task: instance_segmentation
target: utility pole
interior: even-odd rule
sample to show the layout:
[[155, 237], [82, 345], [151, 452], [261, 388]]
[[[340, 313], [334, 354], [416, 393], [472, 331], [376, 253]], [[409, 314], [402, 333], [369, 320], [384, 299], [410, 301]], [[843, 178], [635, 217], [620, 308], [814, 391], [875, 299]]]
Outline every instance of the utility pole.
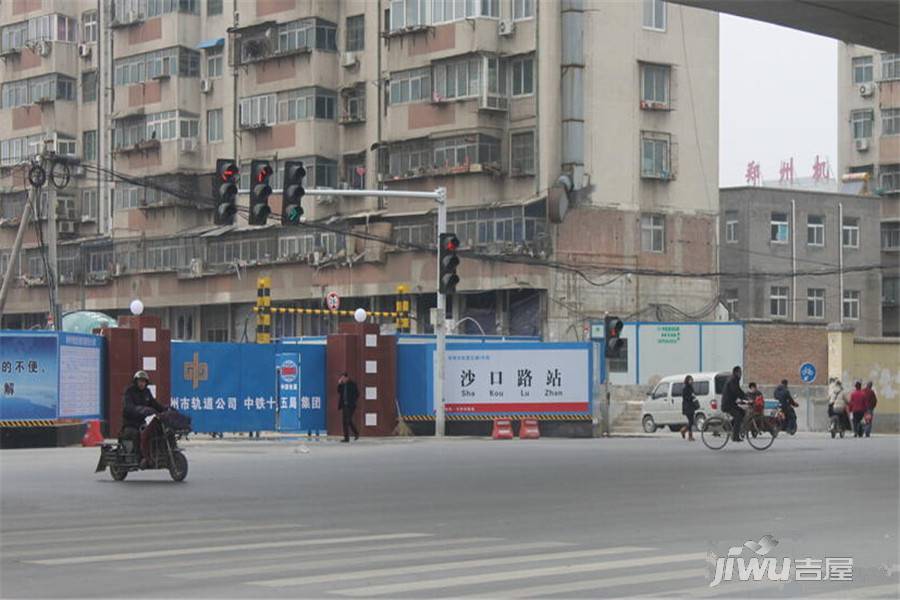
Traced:
[[59, 298], [58, 247], [57, 210], [57, 196], [54, 190], [52, 194], [48, 192], [47, 220], [48, 246], [48, 265], [47, 282], [50, 287], [50, 313], [53, 319], [53, 329], [58, 331], [62, 329], [61, 316]]
[[24, 235], [30, 219], [32, 208], [37, 191], [35, 187], [30, 187], [27, 196], [23, 212], [19, 226], [0, 289], [0, 322], [4, 313], [5, 305], [13, 277], [15, 267], [22, 244]]

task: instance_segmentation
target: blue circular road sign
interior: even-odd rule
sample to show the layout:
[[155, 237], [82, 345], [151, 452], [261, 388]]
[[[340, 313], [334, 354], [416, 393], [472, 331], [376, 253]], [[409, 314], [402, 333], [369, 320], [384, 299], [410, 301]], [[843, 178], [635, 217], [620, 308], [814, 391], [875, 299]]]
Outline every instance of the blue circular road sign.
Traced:
[[802, 381], [806, 383], [812, 383], [816, 378], [816, 370], [815, 366], [811, 363], [808, 362], [801, 365], [800, 370], [800, 376]]

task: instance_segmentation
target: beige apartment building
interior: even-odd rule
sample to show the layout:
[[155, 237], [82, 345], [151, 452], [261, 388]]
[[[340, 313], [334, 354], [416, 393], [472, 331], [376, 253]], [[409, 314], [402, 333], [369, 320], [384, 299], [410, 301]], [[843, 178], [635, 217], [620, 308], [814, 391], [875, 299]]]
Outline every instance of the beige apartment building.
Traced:
[[881, 262], [883, 266], [881, 297], [882, 335], [900, 337], [900, 54], [885, 53], [864, 47], [840, 43], [839, 47], [838, 96], [838, 149], [840, 174], [865, 173], [870, 177], [868, 189], [881, 200]]
[[[340, 294], [343, 308], [394, 309], [398, 284], [410, 287], [414, 332], [430, 332], [429, 311], [435, 304], [436, 206], [419, 200], [305, 197], [306, 226], [249, 226], [240, 213], [235, 226], [213, 226], [211, 180], [216, 158], [235, 158], [241, 166], [241, 189], [248, 189], [250, 160], [268, 159], [275, 169], [274, 188], [280, 188], [285, 159], [304, 160], [308, 187], [448, 191], [449, 227], [462, 241], [460, 284], [448, 307], [461, 332], [581, 339], [587, 321], [608, 311], [626, 317], [709, 316], [718, 298], [715, 279], [696, 275], [716, 271], [718, 192], [718, 15], [652, 0], [630, 2], [494, 0], [0, 0], [0, 80], [0, 266], [5, 267], [25, 200], [24, 163], [50, 139], [56, 152], [80, 158], [68, 187], [42, 191], [42, 217], [55, 204], [58, 216], [60, 293], [64, 311], [87, 309], [119, 314], [137, 297], [181, 339], [252, 341], [257, 276], [271, 275], [273, 305], [320, 308], [328, 291]], [[47, 320], [47, 286], [40, 240], [30, 227], [3, 320], [4, 327], [32, 327]], [[275, 317], [275, 336], [316, 335], [335, 327], [327, 317], [286, 315]], [[280, 198], [272, 196], [273, 213], [280, 212]]]

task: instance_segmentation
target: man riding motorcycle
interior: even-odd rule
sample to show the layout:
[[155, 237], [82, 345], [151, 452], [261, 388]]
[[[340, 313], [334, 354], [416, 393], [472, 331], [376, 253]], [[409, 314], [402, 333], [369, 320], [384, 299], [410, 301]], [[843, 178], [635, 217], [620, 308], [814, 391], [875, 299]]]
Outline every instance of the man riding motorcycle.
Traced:
[[787, 379], [782, 379], [780, 385], [775, 389], [774, 396], [779, 403], [782, 411], [785, 416], [785, 431], [792, 435], [796, 434], [797, 426], [797, 417], [794, 408], [799, 405], [794, 399], [788, 387], [788, 383]]
[[[147, 373], [142, 370], [134, 374], [133, 383], [124, 391], [123, 412], [123, 428], [122, 437], [134, 440], [139, 437], [139, 445], [141, 457], [141, 468], [149, 467], [150, 451], [150, 442], [152, 438], [158, 431], [160, 426], [158, 417], [146, 425], [146, 418], [164, 412], [166, 408], [155, 400], [149, 388], [150, 379]], [[138, 437], [136, 432], [140, 432]]]

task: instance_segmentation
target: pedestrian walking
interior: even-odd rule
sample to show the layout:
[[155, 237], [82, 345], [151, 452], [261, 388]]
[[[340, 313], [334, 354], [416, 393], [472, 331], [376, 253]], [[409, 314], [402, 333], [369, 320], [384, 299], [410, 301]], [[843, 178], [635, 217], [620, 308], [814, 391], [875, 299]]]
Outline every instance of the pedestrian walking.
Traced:
[[343, 435], [344, 435], [342, 442], [347, 443], [350, 441], [349, 435], [352, 430], [355, 440], [359, 440], [359, 433], [353, 421], [354, 413], [356, 409], [359, 394], [357, 385], [349, 376], [347, 372], [343, 372], [340, 377], [337, 388], [339, 398], [338, 403], [338, 407], [342, 412]]
[[699, 402], [696, 398], [695, 392], [693, 388], [693, 380], [692, 376], [688, 375], [684, 379], [682, 395], [682, 413], [687, 419], [687, 425], [682, 427], [680, 432], [684, 440], [686, 433], [688, 441], [694, 441], [693, 433], [695, 411], [699, 408]]
[[779, 403], [782, 411], [785, 417], [785, 431], [792, 435], [797, 431], [797, 417], [794, 408], [799, 405], [794, 399], [788, 387], [788, 381], [784, 378], [775, 390], [774, 397]]
[[859, 438], [863, 438], [863, 423], [865, 415], [868, 409], [868, 399], [867, 395], [862, 389], [862, 383], [858, 380], [854, 386], [854, 390], [850, 396], [849, 409], [853, 416], [853, 427], [854, 437]]
[[877, 404], [877, 397], [873, 388], [873, 382], [869, 381], [866, 385], [864, 391], [867, 397], [867, 404], [868, 408], [865, 418], [865, 427], [864, 429], [865, 437], [870, 437], [873, 425], [875, 408]]

